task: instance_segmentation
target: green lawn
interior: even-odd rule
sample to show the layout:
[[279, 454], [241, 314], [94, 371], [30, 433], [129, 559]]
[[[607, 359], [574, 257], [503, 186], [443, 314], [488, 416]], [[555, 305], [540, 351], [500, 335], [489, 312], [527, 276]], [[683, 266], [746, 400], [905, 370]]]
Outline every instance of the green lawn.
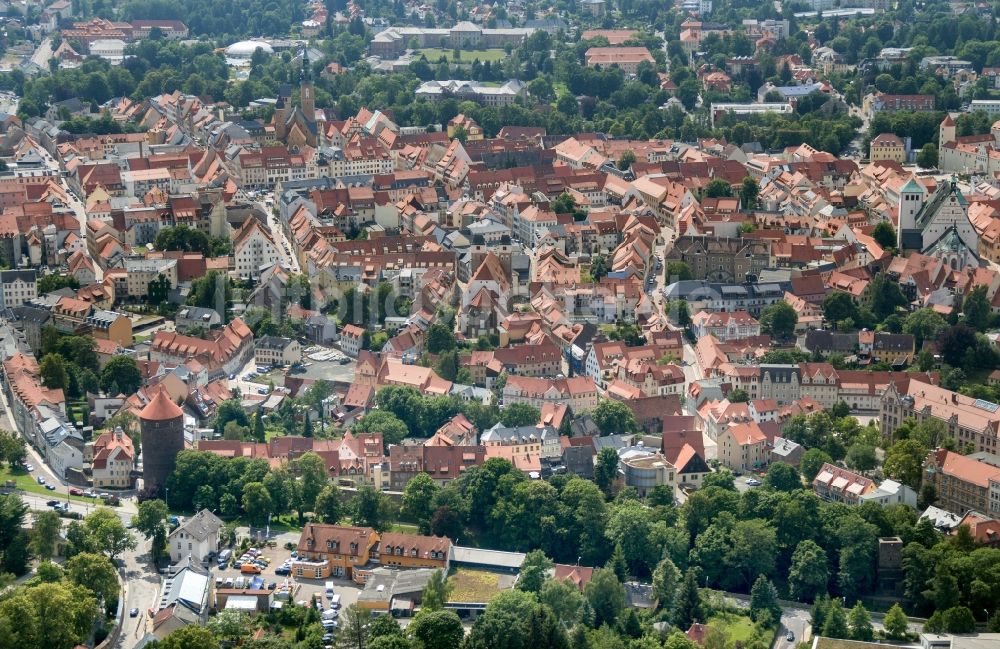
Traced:
[[410, 524], [406, 523], [401, 523], [397, 522], [392, 525], [389, 531], [394, 533], [415, 534], [419, 534], [419, 529], [417, 525]]
[[[11, 470], [8, 465], [4, 464], [0, 471], [0, 483], [13, 479], [16, 484], [16, 488], [23, 491], [35, 494], [49, 496], [50, 498], [62, 501], [67, 498], [66, 494], [61, 494], [54, 491], [47, 490], [43, 485], [39, 485], [34, 477], [22, 468]], [[101, 504], [101, 500], [75, 496], [69, 496], [69, 500], [81, 503]]]
[[716, 623], [726, 632], [727, 644], [732, 644], [738, 642], [745, 643], [753, 637], [754, 631], [754, 627], [753, 623], [748, 616], [741, 616], [730, 613], [719, 613], [709, 619], [709, 624]]
[[[478, 58], [481, 62], [496, 62], [504, 60], [507, 56], [506, 52], [502, 49], [487, 49], [485, 50], [460, 50], [460, 54], [459, 63], [471, 63]], [[414, 58], [419, 59], [421, 55], [426, 56], [429, 63], [436, 63], [443, 56], [451, 63], [454, 61], [453, 56], [453, 50], [449, 49], [433, 48], [416, 50]]]

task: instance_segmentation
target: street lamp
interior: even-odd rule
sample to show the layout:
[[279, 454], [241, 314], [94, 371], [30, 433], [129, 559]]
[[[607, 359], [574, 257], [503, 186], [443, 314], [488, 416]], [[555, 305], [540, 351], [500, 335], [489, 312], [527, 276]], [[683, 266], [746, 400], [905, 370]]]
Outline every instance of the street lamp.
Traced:
[[165, 486], [165, 503], [169, 510], [169, 488]]

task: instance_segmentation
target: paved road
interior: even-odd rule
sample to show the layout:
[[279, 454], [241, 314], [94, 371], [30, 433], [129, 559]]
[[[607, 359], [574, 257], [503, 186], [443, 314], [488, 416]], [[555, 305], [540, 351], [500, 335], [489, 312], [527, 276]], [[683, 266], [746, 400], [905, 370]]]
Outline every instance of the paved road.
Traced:
[[[274, 213], [273, 204], [269, 205], [263, 201], [258, 201], [256, 206], [267, 214], [267, 223], [278, 247], [284, 265], [288, 266], [295, 273], [301, 273], [300, 264], [294, 254], [294, 249], [285, 234], [284, 228], [277, 217]], [[265, 195], [273, 200], [275, 195], [271, 192]]]

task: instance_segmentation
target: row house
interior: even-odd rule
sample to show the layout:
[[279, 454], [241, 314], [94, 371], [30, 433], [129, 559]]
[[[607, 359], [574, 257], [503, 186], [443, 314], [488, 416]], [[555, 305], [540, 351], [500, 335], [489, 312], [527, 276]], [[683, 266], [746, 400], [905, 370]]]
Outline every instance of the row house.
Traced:
[[208, 339], [185, 336], [172, 332], [160, 331], [155, 334], [150, 344], [150, 360], [155, 361], [182, 364], [189, 359], [194, 358], [207, 370], [210, 379], [238, 372], [250, 359], [253, 353], [253, 333], [241, 319], [237, 318], [221, 329], [208, 332]]
[[812, 483], [814, 492], [821, 498], [825, 500], [853, 505], [860, 504], [864, 496], [876, 490], [876, 485], [874, 481], [864, 476], [829, 463], [824, 463]]
[[581, 376], [559, 379], [551, 379], [516, 376], [509, 376], [503, 391], [503, 403], [507, 405], [515, 403], [524, 403], [540, 409], [547, 403], [565, 403], [573, 412], [578, 414], [592, 410], [596, 407], [598, 401], [596, 387], [589, 377]]
[[390, 445], [388, 457], [391, 490], [402, 491], [413, 477], [421, 473], [429, 475], [436, 484], [443, 486], [460, 477], [473, 467], [481, 465], [487, 459], [485, 446], [476, 444], [468, 445], [404, 444]]
[[372, 567], [368, 564], [378, 564], [400, 568], [422, 568], [439, 569], [447, 572], [451, 554], [451, 541], [446, 538], [394, 533], [379, 533], [370, 528], [309, 523], [303, 530], [298, 543], [298, 558], [292, 563], [292, 570], [295, 577], [319, 579], [334, 577], [351, 579], [362, 584], [371, 573]]

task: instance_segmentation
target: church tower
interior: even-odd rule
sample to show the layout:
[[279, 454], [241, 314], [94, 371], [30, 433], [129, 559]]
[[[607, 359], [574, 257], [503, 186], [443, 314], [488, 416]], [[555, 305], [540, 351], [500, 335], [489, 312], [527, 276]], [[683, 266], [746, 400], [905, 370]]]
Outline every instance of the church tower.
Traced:
[[315, 100], [311, 69], [308, 57], [308, 50], [304, 49], [303, 54], [302, 69], [300, 81], [300, 106], [306, 120], [310, 123], [315, 122]]
[[912, 178], [899, 190], [898, 229], [897, 227], [898, 249], [903, 250], [906, 245], [904, 234], [908, 231], [916, 230], [916, 217], [924, 203], [926, 191], [923, 187]]
[[291, 109], [291, 86], [288, 84], [284, 84], [279, 88], [278, 97], [275, 106], [275, 110], [273, 120], [275, 132], [275, 139], [281, 142], [285, 140], [287, 133], [287, 125], [288, 115]]

